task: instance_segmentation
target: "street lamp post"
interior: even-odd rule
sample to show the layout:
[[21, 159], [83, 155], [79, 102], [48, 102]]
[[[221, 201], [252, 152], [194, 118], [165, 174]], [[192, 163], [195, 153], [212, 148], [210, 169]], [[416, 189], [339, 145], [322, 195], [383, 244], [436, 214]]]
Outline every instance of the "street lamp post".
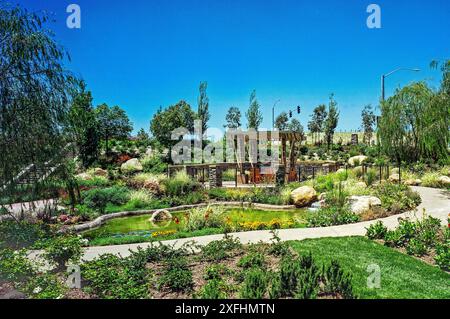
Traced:
[[417, 68], [398, 68], [386, 74], [383, 74], [381, 78], [381, 101], [385, 101], [385, 79], [389, 76], [397, 72], [397, 71], [406, 70], [415, 72], [419, 72], [421, 70]]
[[272, 130], [274, 130], [275, 126], [275, 120], [274, 116], [275, 112], [275, 108], [276, 104], [280, 102], [280, 99], [278, 99], [274, 104], [272, 108]]

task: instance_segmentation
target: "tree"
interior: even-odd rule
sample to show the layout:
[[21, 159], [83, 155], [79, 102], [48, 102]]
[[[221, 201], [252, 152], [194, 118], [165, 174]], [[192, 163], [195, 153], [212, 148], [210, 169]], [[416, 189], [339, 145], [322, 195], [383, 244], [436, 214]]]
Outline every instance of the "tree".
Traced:
[[337, 103], [334, 99], [334, 94], [331, 94], [329, 99], [328, 112], [327, 116], [324, 123], [324, 131], [327, 144], [328, 148], [328, 150], [333, 142], [333, 138], [338, 122], [339, 116], [339, 112], [337, 108]]
[[275, 128], [276, 128], [280, 131], [284, 131], [287, 129], [289, 120], [286, 112], [283, 112], [276, 118], [275, 123]]
[[109, 152], [109, 140], [114, 139], [123, 139], [127, 138], [133, 129], [133, 126], [127, 115], [125, 111], [118, 106], [109, 107], [106, 103], [98, 106], [95, 111], [98, 124], [98, 130], [100, 135], [105, 143], [106, 154], [110, 153]]
[[364, 132], [363, 142], [369, 144], [371, 140], [373, 135], [376, 118], [373, 111], [372, 106], [369, 104], [364, 107], [361, 114], [362, 120], [362, 128]]
[[248, 122], [247, 127], [250, 128], [257, 130], [262, 122], [263, 118], [262, 114], [260, 110], [260, 106], [256, 98], [256, 92], [255, 90], [251, 93], [250, 98], [250, 103], [248, 111], [245, 113]]
[[[46, 168], [48, 164], [57, 169], [53, 172], [52, 177], [59, 178], [66, 184], [69, 195], [73, 194], [72, 183], [73, 179], [68, 173], [68, 165], [63, 152], [67, 143], [64, 132], [66, 127], [68, 113], [78, 82], [63, 66], [63, 60], [68, 54], [55, 42], [51, 31], [47, 29], [48, 16], [40, 13], [30, 13], [17, 6], [11, 7], [1, 2], [0, 7], [0, 156], [0, 191], [3, 198], [13, 198], [19, 189], [23, 192], [24, 188], [15, 178], [20, 171], [32, 164], [38, 168]], [[48, 182], [50, 178], [42, 180], [31, 180], [26, 190], [29, 197], [40, 197], [43, 191], [51, 191], [54, 184]]]
[[146, 147], [150, 144], [150, 137], [148, 133], [142, 128], [138, 131], [137, 135], [137, 139], [140, 145], [142, 145]]
[[315, 142], [320, 141], [320, 133], [322, 133], [324, 129], [324, 123], [327, 116], [326, 106], [322, 104], [322, 105], [317, 106], [313, 111], [310, 122], [308, 124], [308, 130], [313, 134]]
[[150, 130], [153, 135], [162, 146], [169, 148], [179, 142], [171, 139], [171, 135], [174, 130], [180, 128], [186, 128], [189, 132], [193, 132], [194, 128], [194, 122], [196, 115], [189, 104], [182, 100], [176, 104], [171, 106], [164, 110], [159, 110], [152, 119], [150, 125]]
[[300, 121], [294, 118], [294, 120], [293, 118], [289, 124], [288, 122], [287, 128], [289, 131], [301, 134], [302, 136], [304, 135], [304, 131], [303, 127], [300, 122]]
[[210, 118], [209, 107], [209, 99], [207, 96], [206, 92], [207, 86], [207, 82], [201, 82], [199, 87], [199, 91], [200, 93], [198, 99], [198, 110], [197, 115], [199, 120], [201, 120], [202, 126], [202, 131], [204, 135], [208, 127], [208, 122]]
[[84, 82], [81, 82], [79, 93], [75, 97], [68, 116], [69, 130], [77, 146], [80, 158], [84, 167], [87, 167], [93, 164], [98, 158], [98, 150], [99, 146], [96, 116], [92, 104], [92, 95], [90, 91], [86, 91], [86, 86]]
[[241, 127], [241, 114], [240, 110], [236, 107], [230, 107], [226, 115], [226, 122], [227, 122], [224, 126], [225, 128], [234, 129]]
[[436, 93], [428, 87], [425, 82], [418, 82], [397, 90], [395, 94], [381, 104], [381, 118], [379, 124], [379, 133], [382, 150], [385, 154], [399, 162], [403, 161], [410, 162], [421, 160], [425, 161], [448, 162], [448, 153], [447, 149], [449, 140], [450, 106], [448, 96], [442, 89]]

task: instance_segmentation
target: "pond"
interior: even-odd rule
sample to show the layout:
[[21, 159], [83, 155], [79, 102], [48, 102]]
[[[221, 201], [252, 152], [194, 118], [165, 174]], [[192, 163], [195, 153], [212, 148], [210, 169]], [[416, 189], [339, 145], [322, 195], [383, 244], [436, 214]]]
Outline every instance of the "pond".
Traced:
[[[112, 219], [108, 221], [102, 226], [94, 230], [83, 233], [84, 237], [90, 239], [102, 237], [109, 237], [118, 238], [126, 236], [130, 236], [151, 237], [155, 235], [154, 233], [171, 234], [182, 230], [187, 217], [188, 212], [172, 213], [173, 219], [155, 223], [150, 221], [150, 215], [143, 215]], [[246, 228], [258, 227], [265, 228], [272, 222], [276, 221], [280, 228], [304, 227], [306, 223], [305, 219], [307, 211], [303, 209], [284, 211], [271, 211], [240, 208], [228, 209], [224, 212], [223, 218], [233, 225], [241, 225]], [[247, 231], [253, 229], [243, 229]]]

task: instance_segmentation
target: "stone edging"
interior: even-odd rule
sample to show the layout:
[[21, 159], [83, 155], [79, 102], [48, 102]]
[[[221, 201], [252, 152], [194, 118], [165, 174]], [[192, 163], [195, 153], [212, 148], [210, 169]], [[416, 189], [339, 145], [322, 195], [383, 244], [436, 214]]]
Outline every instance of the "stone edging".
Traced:
[[[170, 212], [177, 212], [191, 209], [195, 208], [211, 206], [223, 206], [235, 208], [239, 208], [243, 207], [248, 208], [253, 208], [267, 210], [275, 210], [284, 211], [289, 210], [296, 209], [296, 205], [274, 205], [257, 203], [245, 202], [212, 202], [208, 204], [204, 203], [192, 205], [184, 205], [175, 207], [167, 208], [161, 208]], [[97, 228], [103, 225], [107, 221], [112, 219], [131, 216], [150, 215], [157, 211], [162, 209], [154, 209], [152, 210], [128, 211], [115, 213], [99, 216], [95, 220], [82, 224], [70, 226], [66, 226], [61, 229], [61, 232], [73, 231], [77, 232], [81, 232]]]

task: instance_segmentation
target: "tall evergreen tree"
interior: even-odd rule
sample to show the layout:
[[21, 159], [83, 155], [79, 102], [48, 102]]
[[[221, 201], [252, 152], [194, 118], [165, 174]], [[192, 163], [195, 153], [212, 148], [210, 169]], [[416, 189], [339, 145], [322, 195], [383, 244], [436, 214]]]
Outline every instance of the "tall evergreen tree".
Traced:
[[324, 131], [327, 144], [328, 148], [329, 149], [333, 142], [333, 138], [338, 122], [339, 116], [339, 112], [337, 108], [337, 103], [334, 98], [334, 94], [331, 94], [329, 100], [328, 111], [327, 116], [324, 123]]
[[197, 114], [199, 119], [202, 123], [202, 131], [204, 135], [205, 133], [208, 128], [208, 122], [210, 118], [209, 107], [209, 99], [206, 92], [207, 86], [207, 82], [201, 82], [199, 87], [198, 108]]
[[256, 91], [255, 90], [251, 93], [250, 97], [249, 102], [249, 108], [245, 115], [246, 115], [247, 120], [248, 122], [247, 126], [248, 128], [252, 128], [256, 130], [258, 130], [263, 120], [262, 112], [260, 110], [260, 106], [258, 101], [257, 100], [256, 95]]

